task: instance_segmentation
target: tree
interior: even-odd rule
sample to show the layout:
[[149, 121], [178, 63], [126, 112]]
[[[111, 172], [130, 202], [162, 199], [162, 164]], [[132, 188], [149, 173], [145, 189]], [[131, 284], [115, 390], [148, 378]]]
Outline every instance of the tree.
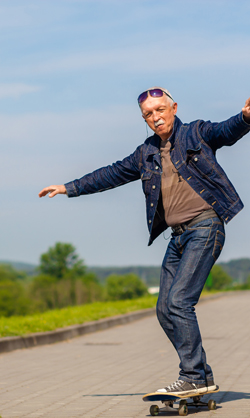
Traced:
[[14, 315], [25, 315], [30, 313], [31, 301], [25, 296], [25, 291], [21, 283], [10, 280], [0, 280], [0, 316], [4, 316], [6, 317]]
[[139, 277], [132, 273], [125, 275], [111, 275], [107, 278], [106, 285], [107, 296], [109, 300], [120, 300], [138, 298], [146, 294], [147, 292], [147, 288], [144, 284]]
[[27, 298], [26, 294], [26, 290], [23, 284], [24, 279], [27, 277], [25, 273], [15, 270], [12, 266], [5, 264], [1, 264], [0, 267], [0, 316], [23, 315], [30, 313], [30, 307], [31, 301]]
[[240, 290], [249, 290], [250, 288], [250, 275], [248, 275], [245, 282], [242, 284], [237, 285], [234, 287]]
[[43, 274], [36, 276], [29, 286], [29, 295], [33, 302], [32, 307], [34, 311], [43, 311], [77, 305], [103, 300], [103, 289], [102, 287], [93, 273], [89, 273], [82, 276], [78, 276], [72, 280], [72, 277], [66, 275], [60, 281], [55, 277]]
[[76, 253], [75, 247], [68, 243], [63, 243], [57, 242], [54, 247], [50, 247], [48, 251], [40, 256], [40, 265], [38, 269], [42, 274], [49, 275], [55, 277], [59, 280], [70, 273], [70, 275], [73, 279], [84, 274], [86, 269], [83, 260], [79, 259], [79, 257]]
[[213, 281], [211, 272], [210, 272], [207, 278], [205, 285], [205, 289], [207, 290], [211, 290], [213, 286]]
[[249, 288], [250, 290], [250, 275], [249, 275], [246, 280], [246, 284], [247, 288]]
[[7, 264], [0, 264], [0, 281], [5, 280], [17, 281], [18, 280], [23, 280], [27, 279], [27, 276], [25, 272], [19, 271], [14, 269], [11, 265]]
[[229, 286], [232, 284], [233, 280], [222, 268], [220, 265], [216, 264], [215, 264], [212, 269], [210, 275], [211, 273], [212, 279], [212, 289], [214, 289], [219, 290]]
[[34, 311], [42, 312], [48, 310], [58, 308], [58, 299], [56, 285], [57, 281], [57, 277], [42, 274], [35, 277], [32, 281], [29, 286], [29, 296], [33, 302], [33, 307]]

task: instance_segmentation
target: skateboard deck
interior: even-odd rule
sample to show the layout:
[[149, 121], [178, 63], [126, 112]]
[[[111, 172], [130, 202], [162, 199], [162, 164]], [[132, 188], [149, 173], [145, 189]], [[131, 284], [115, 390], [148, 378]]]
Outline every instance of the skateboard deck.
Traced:
[[[155, 416], [162, 412], [167, 412], [175, 410], [179, 412], [179, 415], [184, 416], [188, 415], [188, 407], [191, 406], [197, 407], [201, 407], [207, 406], [209, 410], [216, 410], [216, 402], [211, 399], [207, 402], [202, 402], [201, 398], [206, 395], [220, 391], [219, 390], [219, 386], [216, 386], [216, 389], [212, 391], [208, 391], [204, 393], [191, 393], [183, 395], [178, 395], [166, 394], [157, 392], [149, 393], [143, 396], [143, 401], [147, 402], [147, 401], [151, 402], [160, 401], [166, 406], [164, 408], [160, 408], [156, 405], [151, 405], [150, 410], [150, 415]], [[179, 407], [174, 409], [174, 402], [176, 402], [179, 401]], [[186, 402], [189, 397], [192, 401], [190, 402]]]

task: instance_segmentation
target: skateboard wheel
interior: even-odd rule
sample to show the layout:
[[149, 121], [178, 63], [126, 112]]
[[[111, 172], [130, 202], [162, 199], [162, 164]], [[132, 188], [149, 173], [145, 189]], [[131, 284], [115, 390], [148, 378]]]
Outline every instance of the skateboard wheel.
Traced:
[[212, 400], [209, 400], [208, 403], [208, 409], [211, 410], [215, 410], [216, 408], [216, 401]]
[[182, 416], [187, 416], [188, 414], [188, 408], [186, 404], [182, 404], [184, 405], [180, 405], [179, 409], [178, 412], [179, 410], [179, 415]]
[[159, 413], [159, 409], [158, 405], [151, 405], [150, 408], [150, 412], [151, 416], [157, 416]]
[[180, 400], [179, 404], [180, 406], [185, 405], [187, 405], [187, 401], [182, 399], [183, 400]]

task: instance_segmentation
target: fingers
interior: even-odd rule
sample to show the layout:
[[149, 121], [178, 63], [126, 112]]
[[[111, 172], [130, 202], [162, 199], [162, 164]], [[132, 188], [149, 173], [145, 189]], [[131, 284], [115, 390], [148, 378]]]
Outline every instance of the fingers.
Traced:
[[245, 106], [250, 106], [250, 98], [248, 98], [245, 103]]
[[50, 186], [45, 188], [40, 191], [38, 195], [40, 198], [46, 196], [49, 192], [49, 197], [51, 198], [58, 194], [66, 194], [66, 189], [64, 185], [52, 185]]
[[250, 115], [250, 98], [248, 98], [245, 103], [245, 105], [242, 109], [242, 111], [245, 115], [245, 113], [247, 114], [249, 113]]
[[43, 189], [39, 192], [38, 196], [40, 197], [43, 197], [47, 195], [51, 190], [51, 188], [49, 187], [47, 187]]
[[248, 98], [245, 103], [245, 105], [242, 109], [243, 118], [246, 123], [250, 124], [250, 98]]
[[53, 189], [55, 190], [50, 191], [49, 198], [51, 198], [58, 194], [59, 194], [59, 190], [57, 189]]

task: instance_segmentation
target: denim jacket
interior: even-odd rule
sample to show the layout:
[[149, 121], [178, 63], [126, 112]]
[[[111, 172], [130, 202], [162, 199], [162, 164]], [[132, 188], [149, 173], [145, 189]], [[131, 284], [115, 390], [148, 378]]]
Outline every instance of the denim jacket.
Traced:
[[[227, 223], [243, 208], [243, 204], [234, 187], [221, 167], [216, 160], [216, 150], [225, 145], [232, 145], [244, 135], [250, 131], [250, 125], [245, 122], [241, 113], [223, 122], [217, 123], [199, 120], [184, 125], [179, 118], [175, 117], [172, 135], [169, 139], [171, 143], [170, 154], [172, 162], [181, 175], [190, 185], [208, 204], [212, 206], [222, 220]], [[72, 197], [104, 191], [140, 179], [146, 199], [147, 222], [150, 236], [148, 245], [151, 245], [155, 238], [163, 232], [168, 226], [165, 221], [161, 195], [161, 178], [162, 170], [160, 154], [160, 137], [155, 134], [150, 137], [129, 156], [108, 166], [99, 169], [65, 185], [68, 197]]]

